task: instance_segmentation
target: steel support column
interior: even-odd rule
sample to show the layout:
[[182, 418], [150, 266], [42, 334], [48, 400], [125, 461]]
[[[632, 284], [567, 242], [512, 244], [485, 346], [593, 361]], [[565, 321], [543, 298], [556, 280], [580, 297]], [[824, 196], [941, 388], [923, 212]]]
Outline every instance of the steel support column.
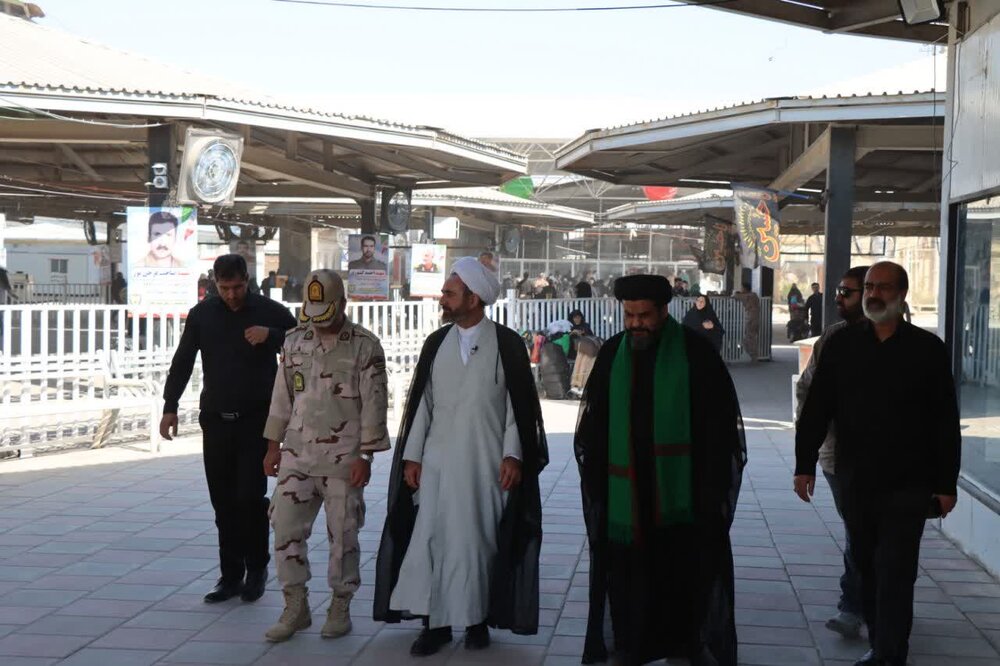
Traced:
[[[148, 181], [153, 182], [152, 164], [163, 163], [168, 165], [168, 176], [170, 186], [176, 186], [177, 170], [174, 158], [174, 129], [172, 124], [166, 123], [147, 128]], [[151, 187], [148, 191], [149, 207], [162, 207], [169, 193], [169, 189], [157, 189]]]
[[279, 248], [279, 261], [280, 273], [296, 281], [300, 286], [313, 268], [314, 243], [313, 230], [308, 224], [293, 220], [286, 220], [280, 225]]
[[844, 127], [830, 127], [830, 147], [826, 189], [828, 197], [825, 214], [825, 249], [823, 299], [823, 325], [828, 327], [839, 320], [835, 300], [835, 291], [843, 274], [850, 268], [855, 179], [856, 135], [854, 128]]
[[377, 233], [378, 222], [376, 211], [376, 201], [374, 197], [369, 198], [357, 198], [356, 201], [361, 209], [361, 233], [368, 234], [372, 234]]

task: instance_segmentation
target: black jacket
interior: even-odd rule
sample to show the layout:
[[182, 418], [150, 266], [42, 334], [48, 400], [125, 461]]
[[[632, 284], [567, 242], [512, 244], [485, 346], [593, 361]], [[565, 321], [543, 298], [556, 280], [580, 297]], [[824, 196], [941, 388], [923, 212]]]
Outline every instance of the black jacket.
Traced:
[[[498, 550], [491, 583], [488, 625], [521, 634], [536, 634], [538, 625], [539, 583], [539, 559], [542, 536], [542, 516], [538, 475], [548, 463], [548, 451], [540, 405], [524, 342], [516, 332], [496, 323], [498, 347], [522, 446], [522, 479], [519, 485], [510, 490], [499, 525]], [[403, 454], [411, 427], [428, 381], [436, 354], [451, 327], [447, 325], [432, 333], [424, 343], [408, 396], [404, 416], [396, 442], [389, 482], [387, 513], [377, 559], [373, 615], [375, 620], [394, 623], [404, 619], [399, 611], [390, 610], [390, 600], [414, 527], [416, 515], [412, 491], [403, 480]]]
[[893, 336], [880, 343], [868, 319], [837, 331], [825, 344], [796, 427], [796, 475], [815, 475], [819, 449], [825, 438], [831, 419], [836, 423], [837, 438], [835, 470], [845, 488], [858, 491], [891, 490], [921, 490], [930, 494], [955, 495], [960, 466], [961, 438], [955, 384], [946, 347], [937, 336], [903, 321]]
[[[714, 310], [709, 303], [703, 310], [699, 310], [694, 306], [686, 313], [682, 321], [683, 325], [709, 340], [716, 352], [720, 352], [725, 331]], [[712, 329], [705, 329], [702, 323], [706, 321], [710, 321], [714, 324]]]
[[[219, 297], [208, 297], [189, 311], [182, 336], [174, 355], [164, 390], [164, 413], [177, 413], [178, 403], [190, 378], [197, 355], [200, 351], [204, 378], [200, 407], [205, 412], [255, 412], [268, 410], [277, 369], [277, 360], [286, 332], [296, 326], [296, 321], [287, 308], [260, 295], [247, 294], [245, 305], [238, 312], [231, 311]], [[262, 326], [270, 329], [266, 342], [255, 346], [246, 341], [243, 331], [252, 326]]]

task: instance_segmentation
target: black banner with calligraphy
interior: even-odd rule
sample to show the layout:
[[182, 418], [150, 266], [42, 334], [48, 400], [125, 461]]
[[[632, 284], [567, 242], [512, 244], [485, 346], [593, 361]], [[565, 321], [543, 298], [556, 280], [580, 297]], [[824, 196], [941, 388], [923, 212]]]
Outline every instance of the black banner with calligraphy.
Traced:
[[741, 265], [745, 268], [754, 268], [761, 266], [772, 268], [780, 268], [780, 223], [777, 193], [767, 189], [733, 184], [732, 188], [734, 199], [734, 220], [739, 238]]
[[699, 257], [699, 269], [705, 273], [725, 274], [729, 259], [731, 244], [731, 232], [734, 226], [725, 222], [714, 221], [705, 219], [704, 232], [703, 250]]

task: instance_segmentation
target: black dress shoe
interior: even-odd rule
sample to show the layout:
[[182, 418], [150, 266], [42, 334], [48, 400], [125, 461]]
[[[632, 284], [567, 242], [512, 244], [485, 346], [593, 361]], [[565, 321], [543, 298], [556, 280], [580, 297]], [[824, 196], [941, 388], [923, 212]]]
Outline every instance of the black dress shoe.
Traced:
[[854, 663], [854, 666], [880, 666], [884, 662], [876, 657], [873, 650], [869, 650], [859, 660]]
[[257, 571], [251, 571], [247, 573], [245, 581], [242, 588], [241, 599], [245, 602], [253, 602], [259, 599], [264, 595], [267, 578], [267, 568]]
[[452, 632], [450, 627], [441, 627], [433, 629], [423, 629], [418, 637], [411, 646], [410, 653], [413, 656], [429, 656], [434, 654], [452, 641]]
[[467, 627], [464, 642], [465, 649], [470, 650], [481, 650], [490, 646], [490, 637], [487, 624], [484, 622], [479, 624]]
[[243, 586], [241, 581], [237, 581], [220, 579], [212, 590], [204, 598], [204, 603], [219, 603], [240, 595]]
[[719, 666], [718, 662], [708, 649], [707, 647], [701, 645], [701, 647], [693, 649], [690, 654], [689, 659], [691, 666]]

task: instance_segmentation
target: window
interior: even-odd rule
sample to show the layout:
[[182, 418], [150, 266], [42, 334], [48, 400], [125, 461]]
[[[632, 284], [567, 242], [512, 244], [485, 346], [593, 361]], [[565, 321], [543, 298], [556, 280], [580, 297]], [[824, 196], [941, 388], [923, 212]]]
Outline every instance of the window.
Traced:
[[50, 273], [55, 274], [60, 274], [64, 275], [68, 274], [68, 259], [50, 259]]
[[958, 315], [961, 326], [955, 343], [961, 346], [960, 366], [956, 373], [960, 389], [960, 404], [963, 430], [962, 474], [977, 484], [1000, 496], [1000, 197], [968, 203], [961, 207], [959, 221], [960, 237], [964, 252], [964, 266], [959, 267]]

